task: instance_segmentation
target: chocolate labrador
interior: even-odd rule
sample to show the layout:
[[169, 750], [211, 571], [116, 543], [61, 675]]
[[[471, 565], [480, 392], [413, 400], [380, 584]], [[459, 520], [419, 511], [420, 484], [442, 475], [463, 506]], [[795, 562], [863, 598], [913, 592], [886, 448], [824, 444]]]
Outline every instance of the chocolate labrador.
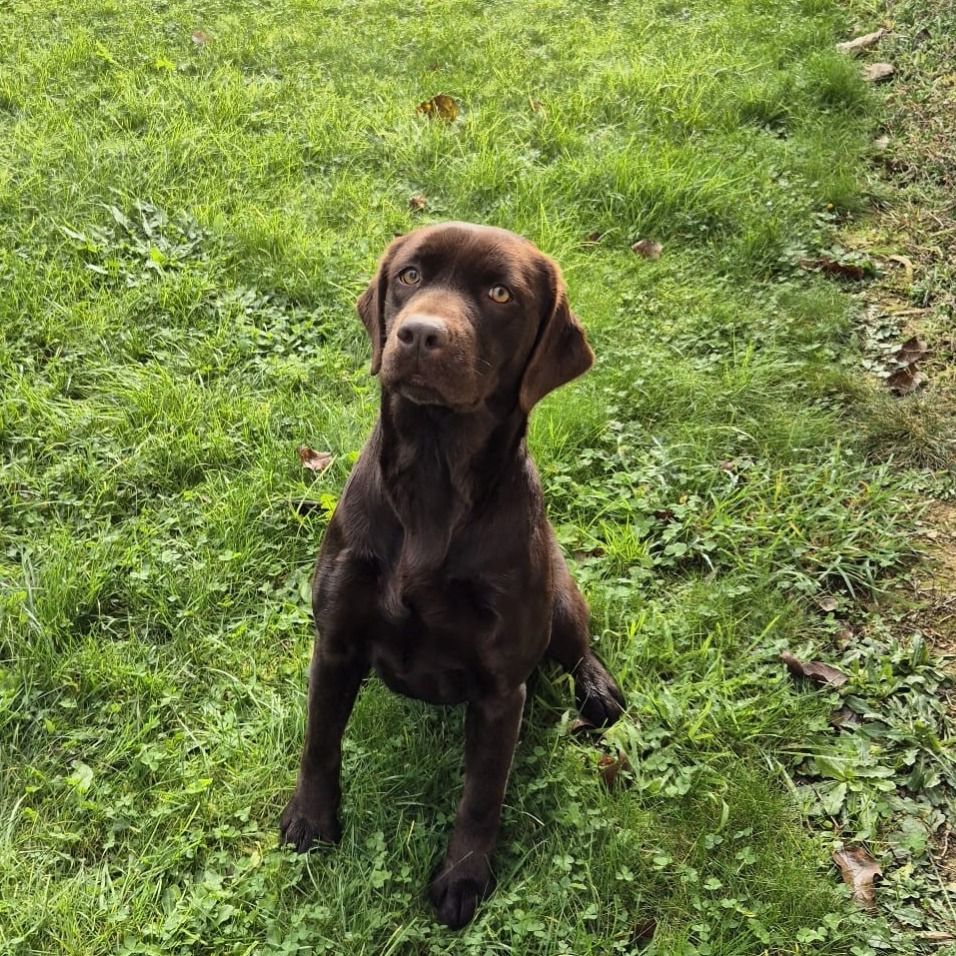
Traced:
[[438, 704], [466, 704], [464, 788], [444, 860], [433, 875], [428, 891], [441, 922], [455, 929], [467, 924], [495, 883], [490, 863], [526, 695], [526, 680], [546, 654], [572, 674], [581, 715], [597, 726], [615, 722], [625, 705], [620, 690], [589, 647], [588, 607], [570, 575], [545, 513], [540, 481], [525, 444], [529, 412], [543, 396], [585, 372], [594, 360], [581, 326], [570, 310], [559, 266], [523, 238], [502, 229], [458, 223], [424, 227], [392, 242], [356, 306], [373, 345], [371, 371], [381, 379], [381, 415], [348, 481], [330, 523], [317, 560], [312, 594], [316, 636], [310, 674], [307, 726], [296, 789], [280, 820], [282, 840], [304, 853], [316, 843], [339, 841], [341, 739], [361, 683], [371, 668], [396, 692]]

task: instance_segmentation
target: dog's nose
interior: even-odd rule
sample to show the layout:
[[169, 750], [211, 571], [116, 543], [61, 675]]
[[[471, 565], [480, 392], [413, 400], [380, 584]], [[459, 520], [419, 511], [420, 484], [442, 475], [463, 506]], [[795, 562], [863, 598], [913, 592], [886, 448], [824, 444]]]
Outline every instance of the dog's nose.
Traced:
[[447, 325], [440, 319], [431, 317], [420, 316], [408, 318], [399, 327], [396, 334], [399, 341], [405, 348], [422, 354], [439, 350], [448, 343], [450, 335]]

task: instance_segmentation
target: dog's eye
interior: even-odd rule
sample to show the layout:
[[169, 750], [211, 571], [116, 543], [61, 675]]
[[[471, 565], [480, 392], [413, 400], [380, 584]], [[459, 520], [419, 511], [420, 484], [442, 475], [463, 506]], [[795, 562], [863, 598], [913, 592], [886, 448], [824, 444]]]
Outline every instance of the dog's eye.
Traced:
[[421, 276], [418, 270], [413, 267], [409, 267], [402, 270], [398, 275], [399, 281], [403, 284], [411, 286], [417, 285], [421, 280]]
[[494, 285], [489, 291], [489, 297], [495, 302], [499, 304], [504, 304], [512, 300], [512, 294], [508, 288], [502, 285]]

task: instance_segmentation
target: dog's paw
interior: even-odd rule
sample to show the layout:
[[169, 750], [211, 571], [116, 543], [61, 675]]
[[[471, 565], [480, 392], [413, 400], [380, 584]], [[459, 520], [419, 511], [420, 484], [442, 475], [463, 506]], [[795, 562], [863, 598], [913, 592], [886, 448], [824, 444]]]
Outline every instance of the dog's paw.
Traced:
[[308, 812], [303, 806], [298, 797], [294, 796], [285, 807], [280, 820], [280, 845], [290, 845], [299, 853], [305, 853], [322, 843], [329, 844], [338, 843], [341, 837], [341, 826], [335, 814]]
[[622, 715], [626, 704], [623, 696], [613, 679], [597, 658], [593, 655], [583, 660], [574, 673], [576, 703], [583, 718], [596, 727], [612, 726]]
[[450, 929], [457, 930], [470, 923], [480, 902], [494, 891], [495, 881], [485, 857], [477, 855], [455, 863], [446, 860], [433, 878], [428, 890], [430, 900], [436, 911], [438, 921]]

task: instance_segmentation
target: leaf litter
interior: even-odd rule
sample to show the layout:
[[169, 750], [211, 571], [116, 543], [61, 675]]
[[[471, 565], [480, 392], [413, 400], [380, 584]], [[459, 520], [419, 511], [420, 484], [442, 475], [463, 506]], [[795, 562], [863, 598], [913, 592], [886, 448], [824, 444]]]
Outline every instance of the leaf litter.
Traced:
[[298, 448], [297, 453], [302, 466], [307, 470], [319, 473], [326, 471], [334, 461], [334, 456], [329, 452], [322, 452], [316, 451], [307, 446], [303, 445]]
[[454, 122], [460, 114], [460, 105], [454, 98], [446, 94], [438, 94], [417, 105], [416, 111], [425, 115], [430, 119], [440, 119], [449, 123]]
[[862, 70], [863, 79], [867, 82], [874, 83], [881, 83], [886, 81], [893, 77], [895, 73], [895, 67], [891, 64], [883, 62], [870, 64]]
[[609, 791], [626, 784], [620, 774], [630, 770], [630, 764], [625, 753], [619, 750], [617, 755], [605, 754], [599, 759], [598, 767], [602, 782]]
[[793, 676], [807, 679], [822, 685], [838, 688], [847, 683], [849, 678], [843, 672], [832, 666], [820, 661], [803, 662], [789, 652], [784, 651], [780, 654], [780, 658]]
[[882, 869], [875, 859], [862, 847], [842, 849], [833, 853], [832, 858], [839, 869], [845, 883], [851, 888], [853, 899], [866, 910], [874, 910], [876, 906], [875, 882], [882, 878]]
[[631, 246], [632, 251], [643, 258], [651, 260], [656, 260], [660, 259], [663, 248], [661, 244], [653, 240], [645, 238], [637, 241]]
[[856, 55], [876, 45], [883, 37], [887, 35], [887, 30], [881, 28], [873, 32], [857, 37], [851, 40], [836, 44], [837, 51], [852, 55]]
[[898, 396], [904, 396], [912, 393], [925, 384], [925, 379], [918, 367], [920, 362], [929, 356], [931, 352], [926, 343], [918, 337], [914, 336], [905, 341], [891, 357], [891, 361], [896, 367], [891, 369], [885, 378], [888, 388]]

